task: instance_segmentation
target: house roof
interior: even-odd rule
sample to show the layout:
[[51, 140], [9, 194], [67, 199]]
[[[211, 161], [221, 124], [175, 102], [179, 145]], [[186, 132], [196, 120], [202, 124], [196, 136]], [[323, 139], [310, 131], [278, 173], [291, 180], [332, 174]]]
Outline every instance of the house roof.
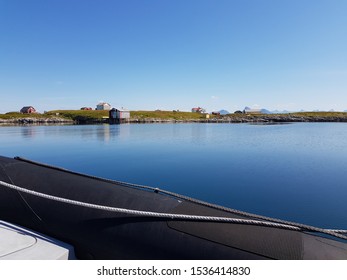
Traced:
[[27, 110], [31, 108], [35, 109], [34, 108], [33, 106], [25, 106], [20, 110]]
[[130, 110], [123, 108], [119, 109], [117, 108], [113, 108], [110, 110], [116, 111], [125, 112], [129, 112]]

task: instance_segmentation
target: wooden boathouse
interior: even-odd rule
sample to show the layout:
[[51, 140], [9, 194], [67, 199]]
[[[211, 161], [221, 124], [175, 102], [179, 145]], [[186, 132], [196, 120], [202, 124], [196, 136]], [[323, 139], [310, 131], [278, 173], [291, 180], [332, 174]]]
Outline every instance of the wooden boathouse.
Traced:
[[121, 109], [112, 108], [109, 112], [109, 123], [112, 124], [118, 124], [126, 122], [128, 122], [130, 118], [130, 111], [123, 108]]

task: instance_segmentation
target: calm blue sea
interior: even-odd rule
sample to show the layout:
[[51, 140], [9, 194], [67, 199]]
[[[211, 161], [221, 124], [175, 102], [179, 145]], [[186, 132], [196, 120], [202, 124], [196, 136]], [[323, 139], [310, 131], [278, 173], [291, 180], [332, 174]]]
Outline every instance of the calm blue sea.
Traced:
[[211, 202], [246, 211], [327, 228], [347, 228], [347, 123], [305, 123], [277, 125], [223, 124], [192, 124], [144, 124], [98, 125], [20, 126], [0, 126], [0, 154], [9, 157], [19, 156], [81, 172], [128, 182], [142, 184], [169, 190]]

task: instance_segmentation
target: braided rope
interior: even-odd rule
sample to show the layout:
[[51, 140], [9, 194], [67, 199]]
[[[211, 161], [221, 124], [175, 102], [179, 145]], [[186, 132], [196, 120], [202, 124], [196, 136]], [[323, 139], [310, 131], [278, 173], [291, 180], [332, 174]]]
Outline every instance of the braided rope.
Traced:
[[157, 218], [177, 219], [182, 220], [204, 221], [211, 222], [225, 222], [241, 224], [254, 225], [266, 226], [286, 229], [300, 231], [300, 228], [286, 225], [262, 221], [231, 218], [224, 217], [204, 216], [193, 215], [177, 214], [164, 213], [147, 211], [136, 210], [121, 208], [100, 205], [83, 202], [59, 197], [50, 195], [35, 191], [26, 189], [15, 185], [0, 181], [0, 185], [11, 189], [29, 194], [35, 196], [59, 202], [73, 205], [78, 206], [107, 211], [125, 214], [141, 216]]
[[117, 184], [126, 187], [141, 189], [152, 191], [163, 194], [194, 203], [200, 205], [206, 206], [214, 209], [221, 210], [230, 213], [254, 219], [259, 219], [270, 222], [274, 224], [278, 224], [285, 225], [295, 228], [299, 228], [303, 230], [314, 232], [318, 232], [330, 235], [342, 239], [347, 240], [347, 236], [342, 234], [347, 234], [347, 230], [328, 229], [324, 229], [308, 225], [264, 216], [246, 212], [210, 203], [203, 201], [179, 194], [161, 189], [143, 185], [129, 183], [121, 181], [114, 180], [77, 172], [54, 166], [33, 161], [23, 158], [19, 157], [15, 157], [15, 159], [37, 165], [65, 172], [72, 174], [78, 175], [97, 180], [114, 184]]

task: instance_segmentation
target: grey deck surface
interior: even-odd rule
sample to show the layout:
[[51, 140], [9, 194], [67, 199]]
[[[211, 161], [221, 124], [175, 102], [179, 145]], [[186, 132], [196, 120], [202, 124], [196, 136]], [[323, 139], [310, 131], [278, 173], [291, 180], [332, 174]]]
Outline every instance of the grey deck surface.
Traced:
[[0, 220], [0, 260], [61, 260], [74, 259], [74, 250], [72, 246], [62, 242], [37, 233], [19, 226]]

